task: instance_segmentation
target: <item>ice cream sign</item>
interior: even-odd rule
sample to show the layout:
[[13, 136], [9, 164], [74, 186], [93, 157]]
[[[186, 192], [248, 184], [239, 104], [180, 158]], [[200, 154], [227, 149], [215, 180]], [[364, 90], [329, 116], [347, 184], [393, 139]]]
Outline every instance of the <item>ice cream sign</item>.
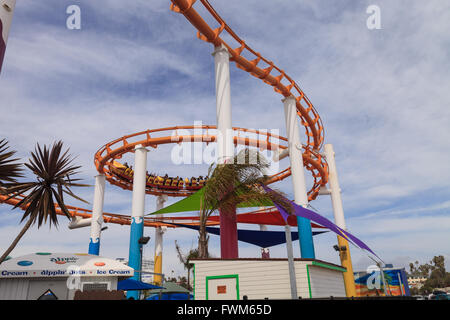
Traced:
[[60, 277], [83, 276], [87, 277], [104, 276], [128, 277], [133, 275], [134, 271], [132, 268], [112, 259], [86, 254], [77, 253], [73, 254], [39, 252], [11, 259], [5, 262], [0, 265], [0, 278], [25, 277]]

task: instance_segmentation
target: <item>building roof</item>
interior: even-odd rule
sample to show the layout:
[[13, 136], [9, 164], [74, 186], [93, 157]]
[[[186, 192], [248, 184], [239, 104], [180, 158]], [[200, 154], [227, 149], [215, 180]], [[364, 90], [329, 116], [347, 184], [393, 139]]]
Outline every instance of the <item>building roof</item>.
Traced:
[[[278, 261], [288, 261], [288, 258], [205, 258], [203, 259], [199, 258], [191, 258], [190, 262], [195, 264], [196, 262], [207, 261], [205, 262], [212, 261], [261, 261], [265, 262]], [[345, 272], [345, 267], [332, 263], [317, 259], [307, 258], [294, 258], [293, 261], [313, 262], [317, 263], [326, 265], [337, 268], [344, 269]]]
[[133, 276], [134, 271], [131, 267], [127, 266], [120, 262], [115, 260], [103, 257], [81, 253], [57, 253], [40, 252], [13, 258], [0, 264], [0, 279], [5, 278], [43, 277], [67, 277], [71, 275], [86, 276], [90, 277], [97, 276], [105, 276], [128, 277]]
[[165, 282], [161, 285], [165, 288], [163, 289], [157, 289], [149, 290], [149, 293], [153, 294], [162, 293], [189, 293], [189, 290], [173, 282]]

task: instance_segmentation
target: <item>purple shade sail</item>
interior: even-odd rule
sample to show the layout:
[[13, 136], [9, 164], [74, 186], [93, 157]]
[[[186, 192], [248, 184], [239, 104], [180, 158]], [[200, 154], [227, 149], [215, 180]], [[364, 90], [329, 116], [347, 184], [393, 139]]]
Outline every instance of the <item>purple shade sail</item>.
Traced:
[[3, 24], [0, 18], [0, 73], [1, 73], [3, 61], [5, 53], [6, 48], [6, 44], [3, 38]]
[[[348, 232], [342, 229], [336, 225], [326, 218], [322, 216], [311, 210], [304, 208], [301, 206], [286, 198], [283, 199], [288, 200], [294, 210], [294, 214], [299, 217], [303, 217], [307, 219], [315, 222], [327, 228], [332, 231], [338, 235], [343, 237], [357, 247], [368, 251], [374, 255], [381, 260], [366, 244]], [[277, 208], [284, 219], [287, 223], [287, 218], [289, 217], [289, 213], [285, 211], [282, 207], [275, 203], [274, 204], [276, 208]], [[266, 192], [273, 192], [275, 191], [264, 185], [263, 186]]]

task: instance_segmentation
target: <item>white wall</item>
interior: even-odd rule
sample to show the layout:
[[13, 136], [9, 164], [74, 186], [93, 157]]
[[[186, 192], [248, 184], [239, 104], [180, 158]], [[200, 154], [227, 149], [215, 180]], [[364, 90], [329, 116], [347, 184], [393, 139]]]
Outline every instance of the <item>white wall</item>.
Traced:
[[329, 296], [338, 297], [346, 297], [344, 281], [342, 272], [336, 270], [332, 270], [317, 266], [311, 265], [307, 268], [309, 268], [311, 291], [312, 297], [314, 298], [331, 297]]
[[[52, 286], [63, 288], [67, 283], [67, 277], [57, 278], [52, 278], [24, 278], [0, 279], [0, 300], [27, 300], [27, 298], [35, 299], [48, 289], [56, 290]], [[104, 276], [106, 277], [79, 277], [75, 283], [76, 287], [71, 290], [67, 290], [67, 294], [61, 294], [61, 289], [58, 293], [55, 292], [59, 299], [63, 300], [67, 299], [72, 300], [77, 289], [82, 289], [83, 283], [90, 282], [96, 282], [109, 283], [109, 290], [117, 290], [118, 277]], [[30, 281], [33, 282], [33, 288], [30, 284]], [[35, 286], [39, 283], [38, 287]], [[30, 293], [30, 290], [34, 292]]]
[[0, 300], [26, 300], [28, 292], [29, 283], [29, 279], [0, 279]]
[[[242, 300], [244, 295], [251, 299], [291, 299], [290, 282], [287, 259], [272, 259], [268, 260], [258, 259], [250, 259], [222, 260], [219, 259], [215, 260], [195, 260], [194, 291], [196, 300], [206, 300], [206, 277], [238, 274], [239, 294], [239, 299]], [[325, 262], [320, 262], [321, 266], [312, 261], [305, 261], [295, 260], [295, 268], [297, 288], [297, 296], [304, 298], [310, 298], [309, 283], [311, 284], [311, 293], [313, 298], [326, 297], [345, 297], [345, 289], [342, 271], [338, 270], [332, 265], [330, 269]], [[306, 266], [308, 266], [309, 272], [309, 281], [308, 280], [308, 272]]]

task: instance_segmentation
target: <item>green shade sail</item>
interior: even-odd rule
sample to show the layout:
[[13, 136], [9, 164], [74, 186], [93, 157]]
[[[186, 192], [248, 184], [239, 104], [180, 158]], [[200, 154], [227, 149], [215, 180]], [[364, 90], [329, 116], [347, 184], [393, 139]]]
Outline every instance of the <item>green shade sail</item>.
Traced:
[[[171, 213], [187, 212], [194, 211], [200, 211], [200, 205], [204, 192], [204, 188], [203, 188], [191, 195], [173, 204], [154, 212], [146, 215], [164, 214]], [[255, 202], [257, 201], [252, 202], [242, 203], [238, 206], [239, 208], [254, 207], [261, 207], [274, 206], [272, 201], [268, 200], [263, 202]]]

